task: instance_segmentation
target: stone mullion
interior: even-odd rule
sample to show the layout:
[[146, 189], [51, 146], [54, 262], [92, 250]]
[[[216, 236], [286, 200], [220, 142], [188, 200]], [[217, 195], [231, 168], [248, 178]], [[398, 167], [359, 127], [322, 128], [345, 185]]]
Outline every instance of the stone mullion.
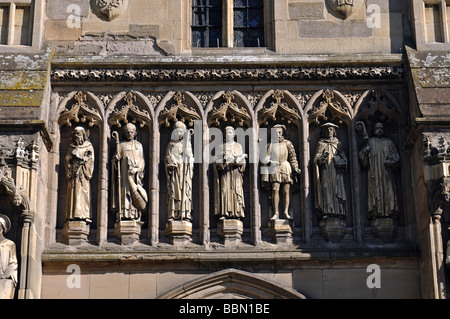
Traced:
[[308, 142], [308, 138], [309, 126], [307, 120], [303, 119], [301, 131], [300, 136], [301, 137], [300, 141], [299, 150], [303, 151], [301, 155], [299, 154], [300, 163], [299, 164], [301, 168], [301, 175], [300, 175], [303, 180], [304, 181], [300, 184], [304, 187], [301, 191], [303, 192], [303, 197], [301, 202], [301, 206], [303, 210], [302, 218], [302, 238], [305, 243], [310, 243], [312, 235], [312, 213], [310, 190], [311, 188], [309, 184], [310, 181], [309, 176], [308, 164], [310, 160], [310, 146]]
[[447, 6], [446, 0], [441, 0], [440, 4], [441, 24], [441, 28], [443, 36], [443, 42], [449, 43], [450, 41], [450, 31], [447, 26], [449, 24], [448, 21], [448, 20], [450, 17], [447, 16], [447, 10], [446, 6]]
[[222, 33], [223, 31], [222, 37], [224, 45], [224, 47], [233, 47], [233, 0], [227, 0], [223, 1], [223, 19], [222, 17], [223, 22]]
[[[209, 246], [210, 242], [210, 236], [209, 203], [210, 199], [209, 196], [208, 173], [208, 169], [209, 163], [202, 157], [200, 165], [200, 201], [199, 222], [200, 240], [203, 245]], [[203, 119], [203, 132], [206, 132], [202, 136], [202, 156], [204, 150], [208, 149], [209, 140], [203, 137], [209, 136], [209, 131], [206, 119]], [[214, 185], [210, 185], [211, 187]]]
[[100, 149], [101, 149], [99, 161], [99, 167], [101, 168], [99, 174], [99, 199], [97, 217], [98, 224], [97, 227], [97, 243], [101, 246], [107, 242], [108, 224], [108, 172], [107, 168], [108, 158], [108, 146], [107, 137], [109, 134], [109, 128], [104, 123], [101, 135]]
[[354, 125], [352, 120], [349, 129], [350, 147], [351, 151], [350, 158], [350, 174], [351, 194], [352, 198], [351, 203], [352, 207], [353, 227], [353, 232], [354, 238], [358, 243], [362, 243], [362, 238], [363, 220], [361, 214], [361, 206], [360, 201], [361, 191], [361, 186], [360, 179], [361, 173], [359, 165], [359, 156], [357, 146], [356, 131], [353, 129]]
[[9, 6], [9, 14], [8, 29], [7, 44], [9, 45], [13, 45], [14, 43], [15, 22], [15, 18], [16, 4], [12, 2], [11, 2]]
[[150, 190], [150, 207], [149, 220], [148, 233], [149, 241], [151, 245], [156, 247], [159, 242], [159, 195], [160, 191], [159, 187], [158, 170], [158, 166], [160, 155], [160, 135], [158, 127], [159, 126], [158, 121], [154, 120], [152, 124], [153, 124], [152, 129], [153, 130], [152, 135], [150, 162], [151, 175], [150, 180], [151, 189]]
[[[258, 177], [259, 171], [259, 160], [258, 135], [257, 133], [253, 135], [251, 142], [250, 151], [254, 153], [249, 156], [250, 162], [253, 158], [250, 168], [250, 174], [251, 178], [250, 183], [250, 190], [251, 188], [250, 197], [251, 201], [250, 208], [251, 237], [254, 245], [258, 245], [262, 242], [261, 229], [261, 211], [259, 201]], [[259, 132], [259, 125], [258, 127], [256, 116], [253, 120], [253, 126], [256, 132]]]

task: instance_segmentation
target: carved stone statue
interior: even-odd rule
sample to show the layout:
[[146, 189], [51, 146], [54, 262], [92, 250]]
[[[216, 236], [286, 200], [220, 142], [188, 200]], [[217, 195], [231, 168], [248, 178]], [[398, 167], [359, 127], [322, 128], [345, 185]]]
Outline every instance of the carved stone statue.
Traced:
[[171, 135], [171, 140], [167, 147], [164, 159], [165, 168], [167, 180], [167, 216], [169, 221], [174, 220], [191, 220], [192, 200], [192, 183], [194, 163], [191, 141], [192, 130], [187, 130], [186, 126], [183, 122], [179, 121], [174, 124], [174, 129]]
[[73, 132], [73, 140], [70, 146], [67, 154], [65, 158], [65, 164], [66, 174], [68, 181], [66, 211], [66, 220], [71, 221], [77, 220], [89, 223], [91, 222], [91, 200], [90, 181], [92, 177], [94, 169], [94, 149], [91, 143], [88, 139], [85, 129], [82, 127], [76, 127]]
[[268, 146], [267, 151], [267, 156], [263, 163], [269, 164], [267, 174], [262, 174], [262, 183], [271, 184], [272, 195], [273, 215], [270, 220], [276, 220], [280, 218], [279, 210], [280, 202], [280, 189], [284, 203], [282, 213], [282, 218], [287, 219], [293, 219], [289, 214], [290, 194], [290, 186], [294, 184], [294, 180], [293, 175], [301, 173], [298, 164], [296, 153], [293, 145], [289, 140], [285, 139], [284, 134], [286, 129], [284, 125], [278, 125], [273, 126], [272, 133], [271, 142]]
[[116, 185], [113, 186], [113, 198], [114, 208], [118, 210], [118, 220], [140, 220], [142, 211], [145, 210], [148, 201], [148, 197], [143, 185], [142, 180], [144, 176], [145, 162], [142, 144], [136, 140], [137, 131], [135, 124], [129, 123], [124, 126], [123, 133], [125, 140], [119, 141], [118, 132], [113, 132], [116, 142], [116, 153], [112, 159], [114, 175], [113, 181]]
[[215, 185], [214, 193], [215, 215], [222, 219], [229, 218], [234, 218], [243, 219], [245, 215], [244, 193], [243, 186], [243, 174], [245, 170], [247, 154], [244, 153], [241, 145], [234, 141], [235, 131], [233, 127], [229, 126], [225, 128], [225, 142], [221, 147], [221, 151], [216, 158], [214, 163]]
[[322, 127], [325, 136], [319, 140], [313, 161], [315, 197], [315, 206], [321, 218], [332, 217], [338, 217], [345, 218], [347, 213], [347, 200], [344, 182], [344, 175], [347, 165], [347, 159], [345, 155], [340, 142], [336, 136], [337, 125], [330, 123], [325, 123]]
[[384, 137], [384, 127], [382, 123], [376, 123], [374, 132], [375, 136], [368, 139], [359, 154], [360, 161], [364, 167], [369, 167], [368, 180], [368, 215], [369, 219], [384, 217], [396, 217], [399, 210], [393, 171], [399, 164], [400, 157], [391, 139]]
[[17, 270], [18, 266], [16, 252], [16, 247], [14, 242], [4, 237], [4, 234], [8, 232], [10, 228], [10, 221], [8, 217], [0, 213], [0, 299], [14, 299], [15, 288], [17, 285]]

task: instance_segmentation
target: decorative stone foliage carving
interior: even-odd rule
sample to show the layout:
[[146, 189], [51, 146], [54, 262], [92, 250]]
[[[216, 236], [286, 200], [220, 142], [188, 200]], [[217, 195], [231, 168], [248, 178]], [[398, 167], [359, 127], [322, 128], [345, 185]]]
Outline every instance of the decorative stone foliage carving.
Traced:
[[73, 69], [53, 69], [51, 76], [52, 81], [60, 82], [73, 81], [78, 82], [97, 81], [95, 82], [112, 81], [155, 81], [159, 82], [188, 81], [200, 82], [205, 81], [231, 81], [235, 80], [246, 81], [286, 81], [307, 80], [311, 81], [318, 80], [336, 80], [343, 79], [347, 80], [376, 79], [403, 79], [405, 74], [405, 70], [403, 66], [370, 66], [366, 67], [316, 67], [282, 68], [267, 69], [263, 68], [239, 69], [228, 70], [218, 69], [110, 69], [103, 68], [95, 69], [85, 69], [81, 68]]

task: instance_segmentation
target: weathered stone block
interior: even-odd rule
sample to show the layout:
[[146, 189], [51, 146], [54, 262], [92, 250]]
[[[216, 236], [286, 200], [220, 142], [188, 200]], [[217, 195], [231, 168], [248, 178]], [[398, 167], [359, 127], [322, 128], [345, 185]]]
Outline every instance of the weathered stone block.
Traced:
[[304, 3], [289, 3], [289, 15], [290, 19], [297, 20], [320, 20], [324, 19], [324, 2], [308, 2]]
[[166, 234], [172, 242], [173, 245], [178, 246], [183, 246], [187, 244], [191, 241], [192, 231], [192, 222], [185, 220], [181, 221], [177, 220], [172, 220], [166, 223]]
[[243, 232], [243, 221], [236, 219], [223, 219], [218, 222], [217, 229], [218, 234], [222, 237], [224, 242], [225, 246], [234, 246], [240, 243]]
[[89, 224], [84, 221], [67, 221], [64, 226], [63, 230], [63, 234], [66, 244], [75, 246], [80, 245], [87, 243], [90, 230]]
[[284, 219], [277, 219], [273, 220], [269, 220], [269, 233], [272, 237], [276, 244], [292, 244], [293, 221], [292, 220]]
[[121, 242], [121, 244], [126, 245], [130, 245], [139, 242], [139, 238], [141, 233], [141, 227], [143, 222], [135, 220], [121, 220], [115, 224], [114, 232], [116, 236]]

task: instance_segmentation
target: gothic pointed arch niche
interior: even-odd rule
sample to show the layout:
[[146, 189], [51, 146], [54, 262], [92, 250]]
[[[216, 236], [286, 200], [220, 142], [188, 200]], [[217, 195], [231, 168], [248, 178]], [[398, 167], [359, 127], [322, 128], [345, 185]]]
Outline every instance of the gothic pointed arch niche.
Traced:
[[[253, 201], [254, 195], [251, 191], [252, 177], [254, 170], [252, 164], [254, 149], [253, 111], [248, 100], [238, 91], [219, 91], [211, 99], [205, 109], [208, 127], [207, 132], [209, 139], [207, 153], [211, 158], [209, 167], [208, 182], [210, 186], [209, 193], [211, 200], [209, 204], [209, 216], [211, 228], [216, 230], [215, 234], [219, 235], [218, 241], [223, 241], [225, 246], [238, 244], [242, 241], [252, 242], [252, 239], [241, 235], [247, 233], [254, 237], [254, 230], [246, 232], [254, 222], [254, 208]], [[223, 151], [237, 158], [245, 156], [239, 160], [244, 163], [238, 167], [233, 164], [226, 166], [217, 163], [216, 156]], [[232, 143], [226, 141], [226, 134], [229, 127], [233, 127], [235, 136]], [[224, 213], [225, 206], [238, 215], [233, 217], [224, 216], [231, 212]], [[231, 209], [228, 205], [232, 202], [236, 204]], [[235, 208], [240, 205], [240, 209]]]
[[[353, 110], [347, 99], [339, 91], [327, 88], [320, 90], [314, 94], [305, 106], [309, 135], [309, 182], [311, 191], [308, 205], [312, 212], [312, 234], [319, 229], [325, 241], [334, 242], [339, 242], [346, 236], [348, 227], [353, 227], [355, 220], [354, 214], [355, 210], [352, 200], [353, 196], [353, 172], [352, 168], [353, 162], [351, 153], [353, 140], [352, 122]], [[326, 136], [326, 127], [334, 127], [335, 136], [330, 138]], [[327, 180], [333, 181], [333, 190], [329, 192], [325, 184]], [[315, 160], [320, 157], [318, 153], [323, 148], [324, 153], [323, 162]], [[330, 192], [336, 192], [336, 196], [332, 196]], [[339, 164], [335, 165], [336, 159], [339, 159]], [[334, 142], [330, 142], [333, 138]]]
[[255, 274], [240, 270], [234, 269], [225, 269], [202, 277], [183, 284], [174, 288], [159, 296], [158, 299], [218, 299], [222, 298], [233, 299], [306, 299], [305, 296], [293, 289], [285, 286], [277, 282], [272, 281]]
[[[108, 229], [114, 228], [113, 234], [115, 238], [109, 238], [113, 241], [118, 240], [123, 244], [130, 244], [140, 241], [142, 236], [142, 229], [151, 229], [151, 194], [147, 191], [152, 188], [152, 150], [154, 143], [153, 121], [154, 113], [150, 101], [140, 92], [131, 90], [118, 93], [109, 104], [106, 110], [107, 124], [105, 128], [108, 159], [106, 159], [109, 168], [108, 207]], [[132, 162], [127, 161], [127, 165], [120, 157], [116, 162], [116, 155], [125, 152]], [[130, 129], [134, 130], [134, 136], [127, 135]], [[127, 166], [131, 165], [127, 172]]]
[[[267, 183], [263, 184], [261, 179], [262, 175], [258, 173], [258, 187], [262, 187], [266, 190], [260, 194], [261, 218], [261, 223], [265, 229], [265, 234], [271, 236], [276, 243], [288, 243], [292, 242], [292, 236], [303, 236], [304, 232], [303, 228], [305, 224], [304, 220], [305, 214], [303, 189], [304, 159], [305, 138], [304, 131], [304, 114], [296, 98], [288, 90], [273, 89], [265, 93], [256, 107], [257, 121], [259, 144], [259, 159], [262, 159], [267, 152], [267, 147], [271, 140], [272, 128], [276, 125], [281, 125], [285, 127], [284, 137], [291, 142], [295, 149], [296, 161], [301, 172], [300, 175], [293, 175], [294, 183], [290, 188], [290, 203], [289, 214], [293, 219], [288, 225], [284, 225], [281, 229], [292, 229], [287, 233], [278, 233], [273, 225], [270, 219], [273, 213], [272, 196], [270, 187]], [[280, 198], [280, 204], [283, 205], [283, 200]], [[286, 220], [279, 219], [285, 222]]]
[[[97, 219], [99, 211], [99, 184], [101, 179], [99, 178], [100, 162], [101, 137], [103, 132], [103, 113], [102, 104], [96, 96], [90, 92], [74, 91], [70, 93], [59, 103], [57, 115], [58, 130], [57, 139], [59, 139], [59, 157], [57, 160], [59, 164], [58, 179], [56, 229], [63, 232], [57, 232], [57, 241], [63, 241], [68, 244], [80, 244], [94, 239], [97, 227]], [[68, 193], [68, 180], [65, 160], [73, 142], [73, 132], [80, 127], [86, 132], [85, 138], [92, 144], [93, 150], [93, 173], [89, 180], [90, 188], [90, 203], [87, 203], [90, 209], [90, 217], [82, 227], [76, 226], [77, 230], [73, 233], [69, 225], [66, 212], [67, 201], [69, 200]]]
[[[155, 116], [157, 120], [154, 128], [159, 140], [156, 153], [157, 158], [159, 158], [158, 167], [156, 174], [159, 176], [156, 187], [159, 191], [157, 195], [157, 200], [159, 204], [158, 212], [154, 217], [155, 226], [152, 236], [155, 242], [160, 239], [164, 241], [168, 241], [174, 244], [184, 245], [192, 241], [200, 241], [204, 243], [209, 242], [209, 225], [203, 216], [204, 212], [204, 206], [207, 201], [205, 197], [203, 184], [205, 183], [201, 158], [204, 140], [202, 139], [204, 129], [203, 110], [200, 102], [191, 92], [183, 91], [171, 91], [160, 101], [155, 111]], [[168, 200], [168, 182], [164, 160], [168, 145], [171, 141], [174, 125], [179, 122], [183, 123], [188, 131], [192, 150], [195, 158], [193, 166], [192, 188], [190, 196], [191, 204], [191, 221], [182, 225], [183, 229], [179, 236], [173, 232], [172, 225], [169, 221], [167, 204]], [[166, 232], [160, 235], [157, 227], [162, 230]], [[191, 237], [198, 232], [198, 238]]]
[[[402, 168], [406, 163], [401, 161], [402, 143], [405, 139], [402, 132], [406, 122], [406, 118], [402, 117], [401, 107], [399, 103], [387, 89], [375, 87], [364, 92], [356, 104], [355, 109], [354, 127], [356, 132], [356, 145], [359, 155], [360, 172], [359, 177], [364, 196], [360, 198], [362, 216], [364, 225], [367, 229], [366, 234], [376, 236], [384, 242], [393, 242], [397, 236], [398, 226], [403, 224], [402, 181]], [[386, 169], [389, 176], [393, 175], [392, 181], [384, 179], [382, 190], [376, 194], [378, 187], [372, 186], [378, 184], [376, 175], [370, 165], [371, 160], [362, 160], [362, 152], [369, 143], [378, 152], [389, 152], [389, 157], [398, 157], [395, 164]], [[381, 209], [376, 213], [368, 211], [375, 206], [371, 196], [382, 198], [386, 206], [390, 206], [393, 211], [389, 217], [383, 218], [379, 216], [388, 214], [380, 212], [386, 209]], [[376, 126], [380, 126], [380, 122], [383, 129], [383, 136], [376, 136]], [[371, 153], [371, 158], [375, 159], [376, 155]], [[391, 193], [391, 197], [386, 195]], [[371, 229], [367, 228], [371, 224]]]

